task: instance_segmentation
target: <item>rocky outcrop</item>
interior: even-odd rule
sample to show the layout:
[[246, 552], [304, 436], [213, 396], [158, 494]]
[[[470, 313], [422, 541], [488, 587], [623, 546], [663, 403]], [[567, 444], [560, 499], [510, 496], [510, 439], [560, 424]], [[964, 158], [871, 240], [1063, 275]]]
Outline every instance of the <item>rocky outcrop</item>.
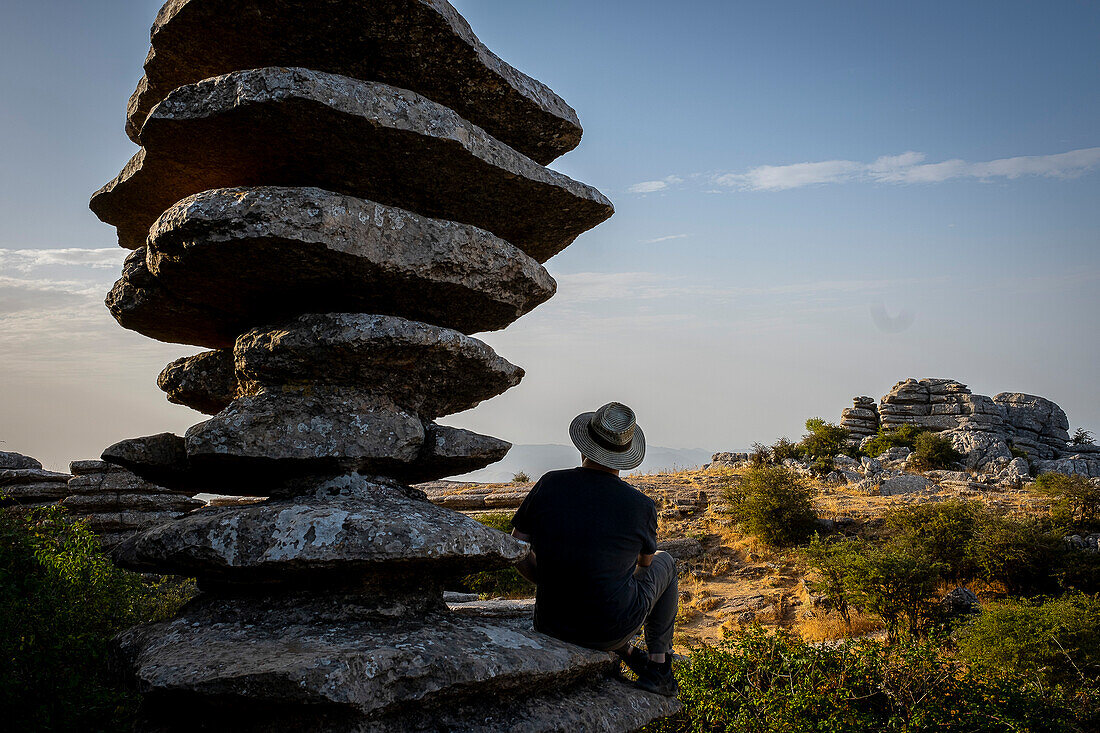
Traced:
[[134, 249], [107, 303], [120, 324], [156, 339], [214, 350], [169, 364], [158, 381], [170, 400], [212, 415], [180, 436], [169, 433], [122, 441], [103, 452], [104, 459], [172, 492], [247, 497], [179, 517], [167, 496], [119, 492], [114, 502], [166, 515], [113, 550], [117, 563], [134, 571], [193, 575], [203, 593], [176, 619], [126, 632], [116, 640], [116, 663], [145, 695], [139, 732], [232, 728], [252, 731], [561, 730], [626, 731], [675, 712], [676, 701], [642, 692], [613, 678], [616, 660], [536, 633], [529, 618], [484, 607], [449, 611], [442, 590], [454, 576], [509, 566], [529, 553], [528, 545], [428, 500], [413, 484], [471, 471], [501, 459], [510, 447], [506, 442], [436, 422], [516, 386], [524, 373], [469, 333], [503, 328], [551, 297], [557, 286], [541, 264], [614, 212], [602, 193], [542, 166], [580, 140], [575, 115], [556, 95], [490, 54], [445, 0], [266, 0], [169, 0], [155, 23], [145, 77], [129, 109], [129, 132], [143, 147], [117, 178], [92, 197], [92, 209], [118, 229], [120, 244]]
[[[908, 379], [897, 383], [882, 399], [878, 411], [882, 428], [889, 430], [908, 425], [943, 433], [950, 438], [955, 448], [965, 456], [967, 470], [995, 475], [1007, 483], [1018, 483], [1027, 477], [1026, 464], [1013, 451], [1026, 453], [1034, 469], [1040, 472], [1053, 471], [1100, 477], [1100, 446], [1077, 445], [1070, 442], [1068, 417], [1058, 405], [1046, 398], [1020, 393], [1001, 393], [992, 398], [974, 394], [963, 384], [951, 379]], [[856, 398], [856, 407], [844, 410], [840, 423], [863, 443], [871, 433], [866, 432], [872, 423], [870, 398]]]
[[844, 410], [841, 417], [840, 426], [848, 431], [850, 435], [850, 442], [856, 445], [865, 438], [877, 434], [880, 426], [880, 418], [877, 406], [873, 398], [862, 396], [853, 399], [853, 406]]
[[38, 460], [18, 453], [8, 452], [0, 452], [0, 507], [11, 506], [35, 507], [55, 504], [67, 496], [66, 486], [70, 475], [44, 470]]
[[111, 547], [147, 529], [178, 518], [205, 506], [204, 502], [193, 499], [185, 493], [174, 491], [148, 482], [124, 468], [101, 461], [75, 461], [70, 466], [72, 476], [67, 483], [62, 503], [70, 517], [84, 521], [89, 529], [96, 533], [104, 546]]

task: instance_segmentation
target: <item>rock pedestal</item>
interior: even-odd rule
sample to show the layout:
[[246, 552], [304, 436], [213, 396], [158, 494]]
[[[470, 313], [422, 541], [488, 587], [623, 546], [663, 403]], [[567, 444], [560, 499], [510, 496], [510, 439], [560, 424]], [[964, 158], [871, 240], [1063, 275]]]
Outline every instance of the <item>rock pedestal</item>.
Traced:
[[33, 507], [54, 504], [67, 497], [66, 486], [70, 475], [44, 470], [41, 461], [19, 453], [0, 451], [0, 507], [11, 506]]
[[145, 78], [131, 101], [127, 131], [142, 147], [118, 177], [93, 196], [92, 208], [133, 252], [106, 303], [120, 324], [153, 338], [212, 349], [170, 364], [157, 381], [171, 400], [212, 416], [181, 435], [164, 434], [123, 441], [104, 452], [104, 459], [174, 492], [272, 497], [265, 502], [209, 509], [159, 523], [119, 544], [116, 562], [134, 570], [195, 576], [203, 594], [176, 619], [127, 632], [117, 639], [118, 663], [145, 695], [140, 731], [240, 728], [253, 731], [632, 730], [678, 709], [676, 701], [643, 693], [614, 678], [614, 659], [535, 633], [529, 619], [449, 612], [441, 593], [451, 576], [509, 566], [530, 551], [527, 545], [430, 501], [410, 485], [472, 471], [504, 458], [508, 443], [435, 422], [518, 385], [524, 373], [468, 334], [505, 327], [552, 296], [557, 286], [541, 264], [614, 212], [602, 193], [543, 166], [578, 144], [581, 132], [575, 113], [553, 92], [492, 55], [445, 0], [169, 0], [155, 22]]

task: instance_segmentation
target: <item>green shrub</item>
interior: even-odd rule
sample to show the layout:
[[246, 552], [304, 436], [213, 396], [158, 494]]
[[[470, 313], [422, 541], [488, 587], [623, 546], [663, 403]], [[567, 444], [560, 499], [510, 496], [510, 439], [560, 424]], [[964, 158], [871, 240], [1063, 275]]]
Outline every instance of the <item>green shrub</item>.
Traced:
[[1077, 445], [1087, 445], [1095, 443], [1093, 433], [1083, 428], [1077, 428], [1071, 439], [1072, 444]]
[[802, 457], [814, 462], [824, 459], [831, 461], [838, 454], [851, 452], [851, 448], [847, 443], [850, 437], [849, 431], [837, 425], [827, 422], [820, 418], [811, 418], [804, 423], [807, 431], [798, 445]]
[[914, 451], [917, 437], [929, 431], [925, 428], [912, 425], [902, 425], [895, 429], [880, 429], [876, 436], [861, 449], [861, 454], [874, 458], [894, 447], [904, 447]]
[[1070, 528], [1084, 530], [1091, 530], [1100, 526], [1100, 486], [1091, 484], [1086, 477], [1056, 473], [1047, 473], [1038, 477], [1034, 486], [1037, 491], [1054, 499], [1054, 514], [1056, 519]]
[[762, 467], [772, 463], [773, 459], [772, 451], [767, 446], [755, 441], [752, 445], [749, 460], [750, 464], [755, 467]]
[[150, 580], [114, 567], [101, 551], [97, 539], [83, 524], [70, 522], [60, 508], [0, 510], [0, 680], [0, 704], [8, 730], [125, 730], [131, 727], [137, 696], [113, 683], [107, 665], [108, 641], [116, 634], [132, 626], [169, 617], [194, 591], [193, 583], [179, 579]]
[[914, 467], [920, 470], [935, 470], [949, 468], [963, 460], [964, 456], [956, 450], [948, 437], [932, 432], [926, 432], [918, 435], [914, 441], [912, 462]]
[[835, 646], [812, 646], [786, 630], [770, 635], [756, 627], [729, 638], [716, 647], [699, 648], [676, 669], [684, 709], [678, 716], [645, 728], [653, 733], [676, 733], [721, 731], [755, 733], [919, 733], [936, 731], [965, 733], [1068, 733], [1075, 730], [1071, 711], [1044, 696], [1043, 690], [1022, 675], [1008, 673], [976, 674], [935, 644], [924, 642], [887, 645], [871, 640], [848, 641]]
[[733, 519], [744, 531], [757, 537], [766, 544], [775, 547], [786, 547], [806, 541], [816, 526], [816, 515], [812, 504], [813, 490], [802, 478], [783, 466], [769, 466], [761, 468], [752, 468], [742, 476], [739, 482], [727, 484], [723, 492]]
[[910, 636], [920, 636], [926, 633], [938, 610], [938, 591], [945, 568], [942, 563], [931, 563], [924, 559], [907, 554], [867, 546], [854, 556], [846, 577], [846, 582], [854, 605], [863, 612], [873, 614], [882, 619], [889, 640], [894, 640], [904, 633]]
[[975, 539], [979, 522], [987, 512], [980, 503], [954, 500], [936, 504], [925, 504], [906, 507], [889, 512], [886, 516], [886, 527], [891, 534], [889, 545], [897, 552], [911, 555], [932, 564], [941, 564], [944, 568], [945, 576], [956, 580], [972, 576], [976, 568], [971, 555], [971, 546]]
[[519, 484], [531, 482], [530, 476], [524, 471], [520, 471], [513, 474], [513, 477], [511, 483], [515, 483]]
[[852, 625], [850, 613], [853, 600], [853, 594], [850, 587], [849, 576], [855, 566], [859, 547], [857, 543], [843, 538], [830, 538], [823, 540], [815, 533], [809, 544], [802, 552], [802, 556], [809, 567], [816, 571], [822, 576], [822, 580], [810, 584], [812, 590], [823, 595], [829, 607], [837, 612], [850, 630]]
[[1046, 685], [1059, 684], [1075, 687], [1100, 680], [1100, 597], [1080, 594], [1073, 594], [1042, 602], [1011, 601], [989, 604], [975, 620], [959, 634], [958, 644], [960, 655], [979, 670], [991, 670], [1031, 677]]
[[803, 457], [803, 452], [800, 446], [784, 436], [775, 442], [771, 448], [770, 451], [774, 461], [781, 464], [784, 460], [792, 459], [797, 460]]
[[1057, 588], [1056, 573], [1067, 555], [1059, 533], [1052, 532], [1048, 522], [1038, 518], [1022, 519], [1000, 516], [985, 511], [979, 517], [973, 538], [967, 551], [976, 575], [988, 582], [1000, 582], [1011, 595], [1053, 592]]
[[[510, 567], [497, 570], [479, 572], [464, 576], [456, 590], [478, 594], [484, 597], [518, 597], [531, 596], [535, 586], [520, 575], [516, 568]], [[473, 516], [476, 520], [488, 527], [511, 534], [511, 516], [506, 513], [486, 513]]]

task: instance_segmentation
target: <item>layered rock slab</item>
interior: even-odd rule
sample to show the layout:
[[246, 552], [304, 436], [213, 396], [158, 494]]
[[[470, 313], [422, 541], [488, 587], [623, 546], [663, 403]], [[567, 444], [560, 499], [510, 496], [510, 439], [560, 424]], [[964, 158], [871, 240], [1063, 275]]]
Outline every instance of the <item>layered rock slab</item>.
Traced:
[[[611, 655], [582, 649], [532, 631], [528, 620], [441, 614], [386, 623], [303, 619], [300, 613], [285, 621], [274, 612], [260, 623], [236, 621], [223, 608], [205, 612], [201, 605], [175, 620], [126, 632], [115, 642], [135, 671], [139, 689], [146, 693], [147, 728], [158, 723], [176, 731], [196, 721], [173, 723], [190, 714], [202, 719], [213, 714], [247, 730], [600, 730], [628, 731], [676, 711], [678, 704], [606, 678], [616, 663]], [[204, 709], [202, 702], [217, 701], [221, 707]], [[581, 720], [590, 724], [575, 728], [570, 725]]]
[[504, 240], [474, 226], [435, 219], [371, 201], [312, 188], [263, 187], [204, 191], [174, 204], [159, 218], [149, 233], [148, 267], [166, 289], [228, 315], [226, 330], [241, 332], [251, 327], [310, 312], [376, 312], [423, 320], [469, 333], [502, 329], [551, 297], [557, 285], [543, 267]]
[[299, 68], [267, 68], [236, 72], [176, 89], [153, 110], [140, 133], [144, 147], [116, 179], [92, 196], [91, 208], [104, 221], [118, 227], [121, 246], [140, 248], [157, 218], [174, 203], [203, 190], [241, 186], [313, 186], [483, 228], [512, 243], [541, 263], [613, 214], [613, 204], [595, 189], [535, 163], [447, 109], [413, 92], [374, 82], [366, 82]]
[[[355, 577], [433, 576], [447, 576], [509, 566], [529, 553], [528, 545], [465, 516], [410, 497], [398, 487], [358, 477], [346, 477], [323, 486], [314, 495], [244, 507], [206, 510], [130, 539], [115, 550], [115, 562], [131, 570], [164, 572], [229, 583], [317, 581], [326, 574], [344, 583]], [[331, 497], [328, 492], [333, 487], [344, 492]]]
[[414, 91], [452, 109], [512, 147], [544, 165], [577, 146], [583, 132], [574, 110], [543, 84], [503, 62], [477, 39], [467, 22], [445, 0], [327, 0], [309, 3], [291, 0], [170, 0], [160, 11], [151, 31], [152, 46], [145, 64], [146, 75], [131, 98], [128, 110], [127, 134], [141, 145], [141, 130], [151, 110], [175, 88], [243, 69], [285, 66], [303, 67], [360, 79], [378, 81]]
[[361, 388], [393, 399], [396, 403], [428, 419], [466, 410], [519, 384], [525, 372], [500, 357], [486, 344], [455, 331], [397, 317], [352, 313], [308, 314], [276, 327], [256, 329], [240, 336], [233, 351], [238, 379], [268, 385], [311, 383]]
[[[42, 469], [40, 463], [38, 468], [22, 468], [0, 469], [0, 506], [15, 504], [26, 506], [36, 506], [56, 503], [68, 495], [67, 486], [70, 475]], [[9, 463], [28, 465], [29, 461], [10, 459]]]

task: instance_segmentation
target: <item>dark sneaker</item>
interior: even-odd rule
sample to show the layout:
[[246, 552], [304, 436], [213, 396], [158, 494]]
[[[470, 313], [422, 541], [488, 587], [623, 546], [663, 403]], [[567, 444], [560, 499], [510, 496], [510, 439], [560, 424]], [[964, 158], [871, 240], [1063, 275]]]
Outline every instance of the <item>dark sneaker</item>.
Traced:
[[648, 653], [634, 646], [629, 646], [626, 653], [617, 652], [622, 662], [636, 675], [640, 678], [646, 671], [649, 665]]
[[678, 684], [673, 674], [670, 661], [660, 665], [650, 662], [634, 684], [639, 688], [648, 692], [670, 697], [675, 697], [678, 693]]

